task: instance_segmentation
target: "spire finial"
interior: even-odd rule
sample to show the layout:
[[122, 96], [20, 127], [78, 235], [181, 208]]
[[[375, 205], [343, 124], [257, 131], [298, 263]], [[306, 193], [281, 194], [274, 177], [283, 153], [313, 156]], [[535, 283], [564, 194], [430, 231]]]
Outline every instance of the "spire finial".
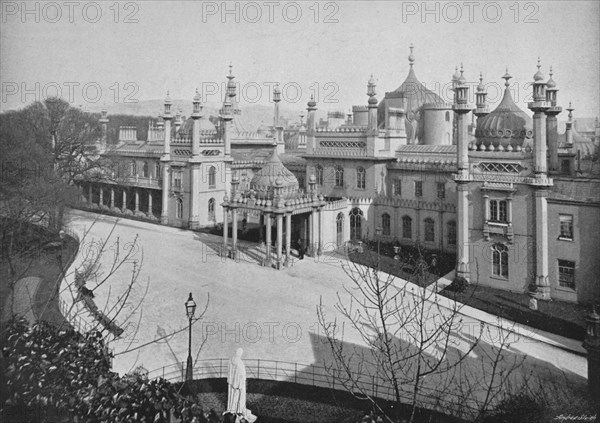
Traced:
[[409, 47], [410, 49], [410, 54], [408, 58], [411, 69], [414, 64], [415, 58], [413, 53], [414, 45], [411, 43]]
[[550, 78], [552, 78], [553, 74], [553, 71], [552, 66], [550, 66], [549, 71]]
[[541, 63], [540, 56], [538, 56], [537, 66], [538, 70], [541, 68]]
[[573, 113], [571, 113], [575, 110], [572, 106], [572, 104], [573, 103], [569, 102], [569, 107], [566, 109], [569, 111], [568, 118], [569, 116], [569, 121], [572, 121]]
[[512, 77], [508, 72], [508, 68], [506, 68], [506, 72], [505, 75], [501, 78], [505, 79], [505, 86], [507, 90], [510, 84], [509, 81]]

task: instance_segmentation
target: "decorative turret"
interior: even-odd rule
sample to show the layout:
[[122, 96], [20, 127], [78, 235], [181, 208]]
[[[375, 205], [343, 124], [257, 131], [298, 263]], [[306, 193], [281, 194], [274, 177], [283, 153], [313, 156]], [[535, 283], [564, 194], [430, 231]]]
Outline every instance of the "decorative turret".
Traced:
[[167, 91], [167, 95], [164, 101], [164, 108], [163, 119], [165, 124], [164, 147], [163, 153], [166, 157], [170, 155], [170, 149], [171, 127], [171, 121], [173, 118], [171, 111], [172, 101], [169, 94], [169, 91]]
[[[377, 133], [377, 107], [378, 101], [375, 96], [376, 94], [376, 86], [375, 81], [372, 74], [367, 85], [367, 95], [369, 96], [368, 103], [368, 133], [373, 134]], [[412, 44], [411, 46], [411, 54], [409, 57], [409, 61], [412, 56]], [[414, 61], [414, 56], [412, 59], [411, 66]]]
[[489, 108], [486, 101], [487, 93], [484, 86], [482, 73], [480, 73], [479, 83], [476, 90], [476, 108], [473, 114], [479, 118], [480, 118], [490, 113]]
[[550, 104], [546, 99], [546, 83], [543, 75], [540, 69], [541, 67], [540, 60], [538, 57], [537, 71], [534, 75], [533, 90], [533, 102], [528, 103], [528, 108], [534, 112], [533, 123], [535, 172], [540, 178], [544, 178], [547, 171], [547, 159], [546, 116], [545, 112], [550, 108]]
[[462, 64], [461, 65], [460, 76], [457, 81], [457, 85], [454, 89], [455, 93], [454, 100], [453, 109], [457, 115], [457, 148], [458, 158], [457, 156], [459, 173], [467, 171], [469, 166], [468, 159], [468, 151], [467, 147], [468, 143], [468, 120], [465, 115], [471, 111], [471, 107], [468, 103], [468, 90], [469, 90], [464, 77], [464, 70]]
[[192, 156], [197, 157], [200, 153], [200, 146], [199, 148], [200, 140], [200, 122], [202, 107], [200, 102], [201, 98], [197, 88], [193, 100], [193, 111], [191, 116], [193, 120], [192, 139]]
[[284, 153], [285, 147], [283, 132], [284, 129], [280, 122], [280, 115], [279, 104], [281, 100], [281, 91], [277, 83], [273, 90], [274, 114], [275, 143], [279, 153]]
[[455, 67], [455, 72], [452, 77], [452, 88], [454, 89], [458, 85], [458, 81], [460, 77], [460, 73], [458, 69], [458, 66]]
[[567, 147], [572, 147], [573, 143], [573, 114], [572, 112], [576, 109], [572, 108], [572, 104], [573, 103], [569, 102], [569, 107], [567, 108], [568, 114], [568, 120], [566, 123], [565, 141]]
[[228, 78], [226, 93], [228, 97], [232, 98], [236, 97], [236, 85], [234, 81], [232, 80], [235, 78], [232, 71], [232, 64], [230, 64], [229, 67], [229, 73], [227, 76], [227, 80]]
[[311, 95], [311, 99], [307, 104], [307, 112], [308, 110], [307, 119], [307, 153], [311, 154], [316, 147], [315, 143], [316, 121], [316, 109], [317, 111], [316, 103], [314, 100], [314, 95]]
[[550, 103], [551, 107], [546, 110], [547, 119], [546, 124], [546, 128], [547, 144], [550, 158], [549, 165], [549, 171], [557, 171], [559, 166], [558, 155], [558, 132], [557, 115], [562, 112], [562, 108], [557, 105], [557, 94], [558, 90], [556, 82], [553, 79], [553, 71], [551, 66], [549, 73], [550, 77], [546, 84], [546, 101]]

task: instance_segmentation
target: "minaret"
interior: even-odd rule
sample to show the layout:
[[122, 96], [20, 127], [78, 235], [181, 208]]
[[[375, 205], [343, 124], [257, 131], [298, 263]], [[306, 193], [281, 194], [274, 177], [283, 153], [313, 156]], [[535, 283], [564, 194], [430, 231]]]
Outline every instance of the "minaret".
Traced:
[[106, 149], [107, 145], [107, 126], [109, 122], [109, 120], [107, 116], [107, 112], [106, 108], [103, 108], [101, 112], [101, 117], [99, 121], [99, 122], [101, 126], [101, 149], [103, 153]]
[[168, 208], [170, 191], [169, 182], [170, 145], [171, 137], [171, 122], [172, 118], [171, 111], [172, 101], [168, 91], [164, 103], [164, 110], [163, 117], [165, 129], [164, 132], [164, 143], [163, 154], [160, 160], [162, 164], [162, 200], [161, 223], [164, 224], [168, 224], [169, 220], [169, 212]]
[[469, 122], [467, 115], [471, 110], [471, 106], [468, 105], [468, 87], [465, 82], [463, 74], [464, 70], [461, 64], [461, 72], [460, 77], [456, 80], [455, 95], [453, 109], [456, 115], [457, 129], [457, 157], [458, 171], [455, 177], [458, 195], [457, 208], [457, 262], [456, 275], [470, 281], [469, 222], [469, 196], [468, 183], [470, 180], [468, 150], [468, 128]]
[[551, 66], [549, 73], [550, 77], [546, 85], [546, 101], [549, 102], [551, 107], [546, 112], [547, 117], [546, 124], [547, 146], [550, 158], [549, 167], [549, 171], [558, 171], [559, 166], [558, 157], [558, 134], [557, 115], [562, 112], [562, 108], [557, 106], [557, 96], [558, 88], [556, 87], [556, 83], [553, 79], [553, 72]]
[[568, 120], [566, 123], [565, 141], [567, 147], [572, 147], [573, 145], [573, 114], [572, 112], [576, 109], [572, 108], [572, 104], [573, 103], [569, 102], [569, 107], [567, 108], [568, 114]]
[[192, 138], [192, 156], [189, 160], [190, 172], [190, 197], [189, 206], [190, 204], [189, 220], [188, 224], [190, 229], [197, 229], [200, 225], [199, 189], [201, 185], [201, 167], [200, 144], [200, 123], [202, 107], [200, 102], [201, 98], [197, 88], [193, 100], [193, 106], [192, 117], [193, 121]]
[[487, 95], [483, 81], [482, 73], [480, 73], [479, 83], [477, 87], [476, 96], [476, 108], [473, 113], [478, 119], [478, 120], [490, 113], [486, 100]]
[[285, 147], [283, 133], [283, 127], [280, 123], [280, 117], [279, 104], [281, 100], [281, 91], [278, 83], [273, 90], [274, 114], [274, 120], [275, 138], [276, 146], [278, 154], [283, 154], [285, 151]]
[[[367, 129], [368, 135], [377, 135], [378, 131], [377, 114], [377, 106], [378, 102], [376, 96], [376, 89], [375, 91], [376, 86], [375, 81], [372, 74], [367, 84], [368, 106], [368, 124]], [[412, 51], [412, 44], [411, 46], [411, 53]]]
[[535, 238], [536, 260], [536, 273], [535, 278], [530, 288], [536, 298], [544, 300], [551, 300], [548, 274], [549, 265], [548, 254], [548, 221], [547, 198], [548, 194], [547, 187], [552, 185], [552, 181], [547, 178], [546, 111], [551, 107], [546, 98], [546, 84], [543, 73], [542, 75], [540, 61], [538, 57], [537, 71], [534, 75], [533, 90], [533, 102], [528, 103], [528, 108], [534, 112], [533, 123], [534, 147], [534, 164], [535, 178], [531, 184], [535, 192]]
[[540, 69], [541, 67], [540, 60], [538, 57], [537, 71], [534, 76], [533, 89], [533, 102], [528, 103], [528, 108], [534, 112], [533, 121], [534, 149], [534, 169], [536, 177], [544, 179], [547, 173], [546, 120], [546, 116], [545, 112], [550, 108], [550, 104], [546, 99], [546, 83], [543, 75]]
[[316, 131], [316, 116], [317, 104], [314, 100], [314, 96], [311, 94], [311, 98], [307, 105], [307, 112], [308, 110], [307, 119], [307, 154], [312, 154], [316, 148], [316, 139], [315, 135]]
[[182, 124], [181, 111], [182, 110], [178, 110], [176, 114], [174, 124], [175, 131], [176, 137], [178, 134]]
[[223, 127], [222, 133], [224, 144], [224, 153], [226, 157], [230, 157], [231, 153], [231, 123], [234, 117], [235, 110], [234, 107], [234, 103], [236, 95], [236, 88], [232, 71], [232, 66], [230, 63], [229, 68], [229, 73], [227, 76], [228, 81], [227, 86], [225, 99], [220, 114]]

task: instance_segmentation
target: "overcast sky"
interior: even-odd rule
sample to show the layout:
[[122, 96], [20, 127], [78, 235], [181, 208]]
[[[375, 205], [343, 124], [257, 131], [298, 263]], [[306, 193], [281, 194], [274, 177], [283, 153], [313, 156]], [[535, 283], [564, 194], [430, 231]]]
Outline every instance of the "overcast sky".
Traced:
[[[408, 72], [409, 44], [414, 43], [415, 71], [421, 81], [449, 100], [446, 85], [457, 66], [463, 63], [467, 80], [476, 83], [481, 70], [485, 82], [501, 87], [506, 66], [514, 79], [517, 102], [525, 109], [538, 56], [546, 78], [551, 64], [559, 90], [559, 102], [565, 109], [571, 100], [579, 117], [600, 115], [599, 28], [600, 14], [599, 1], [477, 2], [427, 2], [425, 12], [422, 2], [383, 1], [291, 2], [230, 2], [224, 7], [222, 2], [189, 1], [85, 2], [28, 2], [26, 11], [22, 3], [2, 0], [0, 77], [2, 82], [2, 110], [18, 108], [60, 88], [62, 97], [94, 110], [105, 104], [108, 109], [116, 101], [163, 99], [168, 89], [172, 98], [191, 100], [198, 86], [207, 102], [216, 102], [230, 62], [243, 95], [241, 103], [269, 104], [270, 83], [279, 82], [283, 88], [286, 108], [304, 109], [311, 93], [317, 94], [320, 110], [348, 110], [353, 104], [366, 104], [366, 84], [371, 74], [376, 78], [379, 99], [402, 83]], [[490, 86], [490, 101], [499, 102], [498, 89]]]

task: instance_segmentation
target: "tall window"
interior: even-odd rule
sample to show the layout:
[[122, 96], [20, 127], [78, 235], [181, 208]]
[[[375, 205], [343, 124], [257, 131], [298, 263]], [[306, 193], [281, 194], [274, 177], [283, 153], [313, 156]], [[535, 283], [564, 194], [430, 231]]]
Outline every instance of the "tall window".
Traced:
[[412, 218], [408, 216], [403, 216], [402, 219], [402, 236], [403, 238], [412, 239]]
[[415, 197], [422, 197], [423, 195], [423, 188], [422, 181], [415, 181]]
[[507, 201], [503, 200], [490, 200], [490, 221], [498, 222], [503, 223], [507, 223]]
[[172, 187], [175, 188], [181, 188], [182, 186], [182, 171], [180, 170], [173, 170], [172, 175]]
[[208, 217], [210, 221], [215, 221], [215, 199], [213, 198], [211, 198], [208, 203]]
[[321, 186], [323, 185], [323, 167], [319, 164], [317, 164], [315, 168], [315, 172], [316, 180], [317, 184]]
[[335, 166], [335, 186], [338, 187], [343, 187], [344, 183], [344, 170], [341, 166], [337, 165], [339, 166]]
[[362, 235], [362, 223], [363, 211], [358, 208], [353, 208], [350, 212], [350, 218], [351, 240], [361, 239]]
[[425, 241], [428, 242], [434, 242], [435, 240], [435, 227], [434, 229], [435, 224], [434, 220], [430, 218], [426, 218], [424, 221], [425, 228]]
[[137, 172], [137, 168], [136, 163], [133, 159], [129, 164], [129, 176], [136, 176]]
[[161, 173], [161, 167], [160, 162], [155, 162], [155, 169], [154, 174], [157, 179], [161, 178], [162, 174]]
[[492, 254], [492, 275], [508, 278], [508, 249], [505, 245], [501, 244], [495, 244], [491, 246]]
[[441, 182], [438, 182], [437, 185], [437, 198], [440, 199], [445, 199], [446, 195], [445, 194], [445, 183]]
[[575, 290], [575, 262], [566, 260], [562, 260], [558, 259], [558, 269], [559, 283], [560, 287], [569, 288]]
[[366, 185], [366, 173], [364, 168], [360, 167], [356, 170], [357, 183], [356, 186], [359, 189], [365, 189]]
[[143, 162], [142, 172], [142, 176], [146, 178], [149, 177], [149, 163], [146, 161]]
[[393, 195], [400, 196], [402, 195], [402, 189], [401, 180], [399, 179], [395, 179], [393, 182]]
[[569, 240], [573, 240], [573, 215], [559, 215], [560, 225], [560, 233], [559, 238]]
[[183, 217], [183, 200], [180, 198], [179, 197], [176, 201], [176, 218], [178, 219], [182, 219]]
[[382, 231], [383, 235], [388, 236], [392, 235], [391, 234], [391, 218], [389, 214], [385, 213], [382, 216]]
[[215, 188], [216, 186], [216, 168], [213, 166], [211, 166], [208, 171], [208, 176], [209, 188]]
[[456, 245], [456, 222], [454, 221], [450, 221], [448, 222], [447, 223], [447, 241], [448, 245]]

